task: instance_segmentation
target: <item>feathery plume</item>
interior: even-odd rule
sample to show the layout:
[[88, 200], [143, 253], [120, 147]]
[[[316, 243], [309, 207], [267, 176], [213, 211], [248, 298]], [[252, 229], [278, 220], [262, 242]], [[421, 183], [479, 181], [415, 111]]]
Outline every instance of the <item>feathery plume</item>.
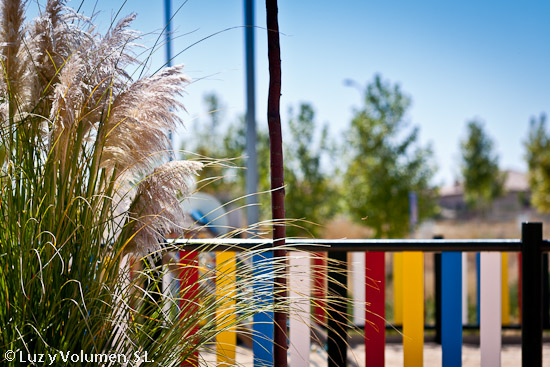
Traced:
[[28, 60], [27, 72], [29, 80], [33, 79], [36, 86], [33, 90], [35, 94], [29, 95], [29, 104], [37, 110], [46, 113], [50, 111], [51, 100], [55, 86], [59, 80], [60, 70], [68, 57], [76, 48], [81, 39], [87, 40], [89, 36], [82, 37], [78, 27], [69, 26], [67, 15], [63, 13], [65, 0], [48, 0], [44, 11], [37, 17], [29, 27], [25, 40], [24, 55]]
[[62, 65], [64, 60], [62, 56], [67, 54], [67, 46], [71, 44], [70, 39], [66, 33], [68, 27], [64, 24], [61, 13], [63, 6], [63, 2], [58, 0], [48, 0], [45, 10], [34, 22], [30, 28], [27, 41], [28, 49], [33, 58], [33, 68], [36, 68], [34, 74], [39, 78], [42, 92], [46, 86], [56, 84], [58, 70]]
[[73, 136], [76, 123], [80, 120], [79, 116], [86, 97], [85, 92], [86, 87], [83, 81], [83, 74], [85, 71], [85, 65], [79, 54], [75, 53], [69, 60], [62, 70], [57, 84], [54, 89], [51, 116], [54, 123], [53, 130], [53, 135], [49, 144], [56, 144], [55, 148], [58, 158], [64, 158], [70, 142], [71, 137]]
[[182, 72], [182, 65], [165, 69], [154, 76], [138, 80], [116, 98], [113, 104], [110, 115], [104, 127], [105, 131], [105, 142], [101, 166], [111, 172], [116, 168], [119, 173], [128, 170], [137, 172], [150, 170], [155, 162], [154, 156], [160, 159], [158, 152], [165, 156], [169, 153], [170, 144], [169, 131], [173, 131], [182, 121], [176, 113], [177, 109], [184, 109], [183, 104], [176, 98], [184, 93], [184, 85], [190, 81]]
[[[54, 78], [56, 82], [53, 93], [51, 115], [54, 122], [52, 138], [50, 144], [56, 144], [57, 157], [62, 159], [70, 141], [75, 134], [75, 128], [82, 127], [84, 137], [89, 133], [94, 126], [98, 126], [102, 116], [109, 108], [111, 95], [119, 93], [130, 80], [123, 68], [135, 61], [131, 53], [132, 43], [137, 38], [139, 33], [127, 29], [135, 18], [133, 14], [122, 19], [109, 34], [102, 38], [90, 37], [81, 37], [78, 32], [70, 31], [70, 25], [63, 21], [64, 28], [69, 30], [63, 33], [60, 30], [59, 35], [73, 40], [71, 48], [64, 50], [66, 55], [62, 66], [54, 66], [62, 70], [57, 70]], [[48, 18], [48, 23], [53, 22]]]
[[145, 254], [149, 251], [156, 250], [167, 234], [172, 233], [181, 234], [185, 216], [181, 204], [181, 200], [189, 197], [193, 177], [203, 167], [201, 163], [193, 161], [170, 161], [154, 169], [153, 173], [142, 181], [138, 186], [136, 195], [129, 211], [132, 229], [136, 234], [128, 251]]
[[4, 77], [0, 79], [3, 81], [1, 87], [3, 94], [11, 94], [10, 102], [11, 116], [13, 117], [17, 103], [18, 95], [22, 81], [22, 64], [17, 56], [21, 46], [22, 38], [22, 27], [24, 19], [24, 1], [18, 0], [4, 0], [0, 6], [0, 39], [2, 40], [0, 44], [1, 49], [0, 54]]

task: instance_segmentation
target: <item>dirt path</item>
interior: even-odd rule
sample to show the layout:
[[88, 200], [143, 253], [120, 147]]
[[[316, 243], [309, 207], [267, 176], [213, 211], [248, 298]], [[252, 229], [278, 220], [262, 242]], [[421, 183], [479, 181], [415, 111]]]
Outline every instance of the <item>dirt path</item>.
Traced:
[[[502, 349], [501, 360], [501, 367], [516, 367], [521, 366], [521, 347], [518, 345], [504, 345]], [[442, 364], [442, 359], [441, 346], [433, 343], [426, 343], [424, 347], [424, 367], [440, 367]], [[398, 367], [403, 366], [403, 354], [402, 345], [396, 344], [390, 344], [386, 346], [386, 367]], [[479, 347], [464, 345], [462, 351], [462, 367], [480, 367], [480, 352]], [[327, 353], [317, 345], [313, 345], [310, 356], [310, 367], [323, 367], [327, 365]], [[348, 355], [349, 362], [348, 366], [357, 366], [361, 367], [365, 365], [365, 352], [364, 345], [357, 345], [353, 350], [349, 350]], [[239, 346], [237, 349], [237, 365], [241, 366], [252, 367], [253, 363], [251, 349]], [[213, 354], [209, 353], [200, 353], [204, 360], [201, 366], [210, 366], [215, 365], [215, 358]], [[543, 350], [543, 359], [546, 365], [550, 366], [550, 345], [546, 344]]]

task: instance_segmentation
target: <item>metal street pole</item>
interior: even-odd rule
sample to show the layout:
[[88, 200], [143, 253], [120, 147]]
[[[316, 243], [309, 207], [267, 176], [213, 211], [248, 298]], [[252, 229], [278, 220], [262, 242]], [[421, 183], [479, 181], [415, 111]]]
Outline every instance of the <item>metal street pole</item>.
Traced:
[[172, 13], [171, 8], [171, 0], [165, 0], [165, 23], [166, 57], [166, 62], [168, 67], [172, 66], [172, 58], [171, 39], [171, 35], [172, 31], [171, 22]]
[[246, 70], [246, 92], [247, 106], [246, 119], [247, 123], [246, 136], [246, 151], [247, 155], [246, 168], [246, 187], [247, 221], [248, 227], [259, 222], [259, 212], [258, 199], [256, 194], [258, 190], [258, 180], [257, 153], [256, 149], [257, 139], [255, 115], [255, 87], [254, 32], [254, 0], [245, 0], [245, 48]]
[[[165, 3], [165, 33], [166, 55], [166, 66], [171, 68], [172, 64], [171, 33], [172, 33], [171, 20], [172, 16], [171, 5], [171, 0], [165, 0], [164, 5]], [[173, 150], [173, 133], [171, 130], [169, 133], [170, 149]], [[172, 152], [169, 156], [169, 159], [172, 160], [173, 154]]]

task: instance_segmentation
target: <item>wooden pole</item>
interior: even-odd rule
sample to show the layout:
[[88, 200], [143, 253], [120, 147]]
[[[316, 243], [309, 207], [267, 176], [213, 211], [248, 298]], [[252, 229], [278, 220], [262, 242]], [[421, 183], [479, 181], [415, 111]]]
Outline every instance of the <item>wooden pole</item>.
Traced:
[[274, 245], [280, 249], [274, 251], [274, 256], [280, 265], [276, 271], [274, 289], [274, 301], [276, 309], [274, 313], [275, 328], [274, 333], [274, 365], [280, 367], [287, 367], [287, 313], [279, 307], [286, 299], [286, 261], [279, 261], [286, 258], [286, 251], [279, 248], [285, 245], [286, 230], [285, 226], [284, 181], [283, 151], [280, 112], [281, 78], [281, 66], [277, 0], [266, 0], [267, 37], [268, 47], [269, 75], [270, 73], [267, 115], [268, 120], [270, 143], [270, 157], [272, 201], [273, 237]]

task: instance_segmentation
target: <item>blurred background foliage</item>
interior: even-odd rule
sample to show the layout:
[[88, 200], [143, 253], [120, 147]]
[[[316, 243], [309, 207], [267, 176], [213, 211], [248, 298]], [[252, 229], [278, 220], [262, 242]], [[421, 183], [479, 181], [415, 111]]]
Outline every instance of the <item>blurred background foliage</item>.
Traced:
[[[441, 186], [435, 180], [437, 169], [431, 144], [422, 141], [420, 128], [409, 116], [413, 98], [402, 90], [401, 86], [377, 74], [363, 86], [353, 80], [347, 83], [360, 89], [362, 104], [354, 108], [351, 121], [338, 133], [330, 132], [328, 123], [319, 121], [314, 106], [306, 101], [288, 107], [287, 121], [283, 121], [286, 194], [286, 213], [289, 220], [288, 233], [289, 237], [312, 237], [340, 235], [340, 230], [333, 228], [327, 229], [326, 225], [338, 226], [344, 223], [353, 235], [381, 238], [398, 238], [410, 235], [409, 193], [414, 192], [418, 198], [417, 227], [427, 220], [442, 218], [440, 202]], [[232, 120], [227, 118], [223, 97], [212, 92], [204, 96], [204, 106], [208, 118], [197, 119], [191, 128], [193, 136], [199, 137], [180, 146], [186, 156], [197, 154], [212, 159], [200, 176], [208, 182], [202, 190], [213, 194], [224, 203], [231, 202], [233, 207], [244, 205], [244, 199], [233, 201], [245, 195], [245, 169], [246, 125], [244, 116]], [[495, 200], [507, 194], [505, 184], [508, 172], [501, 169], [495, 142], [487, 132], [482, 118], [465, 119], [465, 133], [458, 143], [460, 155], [454, 164], [457, 170], [455, 186], [460, 190], [465, 206], [460, 213], [486, 219]], [[547, 130], [545, 114], [531, 120], [528, 138], [524, 143], [528, 165], [529, 192], [521, 193], [518, 204], [522, 207], [531, 203], [537, 213], [550, 213], [550, 134]], [[269, 142], [267, 131], [260, 127], [258, 131], [259, 192], [269, 191]], [[260, 194], [262, 221], [270, 217], [269, 194]], [[353, 230], [356, 224], [366, 230]]]
[[[323, 224], [337, 216], [346, 215], [374, 230], [374, 236], [394, 237], [404, 235], [409, 232], [408, 196], [410, 191], [415, 191], [419, 198], [419, 214], [422, 219], [434, 215], [436, 211], [435, 199], [437, 190], [431, 183], [435, 170], [432, 151], [429, 146], [422, 146], [418, 141], [419, 129], [415, 126], [409, 127], [406, 114], [410, 104], [410, 97], [402, 93], [399, 86], [384, 81], [378, 74], [366, 87], [363, 106], [355, 111], [355, 115], [344, 136], [339, 138], [331, 134], [327, 124], [320, 124], [316, 119], [314, 107], [308, 103], [300, 103], [297, 108], [289, 107], [289, 118], [284, 127], [286, 200], [286, 212], [291, 224], [287, 230], [289, 236], [320, 236]], [[196, 120], [193, 126], [193, 135], [199, 138], [182, 145], [181, 149], [186, 152], [195, 152], [222, 162], [214, 161], [204, 169], [201, 178], [211, 181], [204, 189], [225, 202], [243, 196], [244, 180], [245, 123], [244, 117], [232, 122], [222, 121], [224, 108], [220, 98], [215, 94], [207, 94], [203, 100], [209, 115], [208, 121]], [[268, 143], [267, 131], [260, 129], [258, 133], [258, 152], [260, 191], [269, 191]], [[263, 220], [268, 218], [268, 195], [261, 195]]]

